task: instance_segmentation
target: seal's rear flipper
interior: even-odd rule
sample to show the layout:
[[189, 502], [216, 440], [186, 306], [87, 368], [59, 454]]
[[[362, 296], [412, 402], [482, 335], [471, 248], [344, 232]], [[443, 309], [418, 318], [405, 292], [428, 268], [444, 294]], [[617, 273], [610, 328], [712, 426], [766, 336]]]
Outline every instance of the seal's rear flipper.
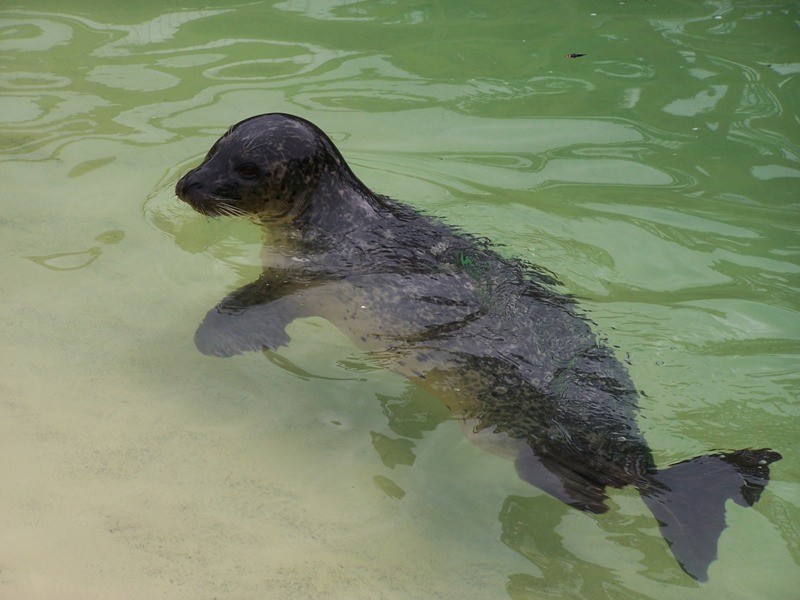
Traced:
[[600, 483], [587, 478], [548, 456], [537, 455], [529, 446], [522, 449], [516, 458], [515, 463], [516, 471], [521, 479], [542, 490], [574, 508], [599, 514], [608, 510], [604, 502], [607, 497], [604, 491], [604, 485]]
[[643, 499], [659, 523], [661, 532], [682, 569], [695, 579], [705, 582], [710, 563], [716, 558], [718, 538], [725, 527], [725, 502], [730, 499], [743, 506], [752, 506], [759, 498], [769, 479], [769, 464], [780, 459], [782, 455], [768, 449], [742, 450], [728, 454], [719, 454], [699, 457], [674, 465], [656, 473], [650, 486], [640, 488]]

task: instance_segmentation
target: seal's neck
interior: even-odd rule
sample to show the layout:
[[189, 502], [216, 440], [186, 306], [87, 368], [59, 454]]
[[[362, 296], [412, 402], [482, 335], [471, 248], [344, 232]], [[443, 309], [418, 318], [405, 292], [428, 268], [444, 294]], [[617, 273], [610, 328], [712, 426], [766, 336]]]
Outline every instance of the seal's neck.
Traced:
[[295, 220], [295, 225], [301, 228], [308, 227], [333, 235], [342, 236], [354, 231], [377, 226], [379, 222], [385, 220], [387, 215], [382, 212], [374, 194], [352, 174], [328, 173], [320, 177], [317, 185], [311, 193], [311, 197], [306, 200], [306, 208]]

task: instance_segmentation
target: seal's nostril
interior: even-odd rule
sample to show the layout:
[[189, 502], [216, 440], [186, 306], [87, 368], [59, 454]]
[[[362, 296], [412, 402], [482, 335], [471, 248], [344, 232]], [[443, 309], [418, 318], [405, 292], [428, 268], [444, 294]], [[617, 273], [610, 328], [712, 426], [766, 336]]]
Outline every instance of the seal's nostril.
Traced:
[[175, 189], [175, 193], [179, 198], [183, 199], [186, 193], [192, 190], [195, 190], [202, 187], [202, 182], [195, 180], [189, 180], [185, 177], [179, 180], [176, 185]]

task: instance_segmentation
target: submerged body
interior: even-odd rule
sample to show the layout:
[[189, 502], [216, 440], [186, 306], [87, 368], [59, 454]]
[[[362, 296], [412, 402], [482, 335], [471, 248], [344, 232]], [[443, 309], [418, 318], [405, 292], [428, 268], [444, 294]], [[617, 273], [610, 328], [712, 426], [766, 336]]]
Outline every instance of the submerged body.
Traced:
[[394, 200], [374, 194], [357, 179], [330, 140], [311, 123], [290, 115], [272, 114], [250, 118], [234, 126], [211, 149], [202, 164], [182, 177], [175, 193], [204, 215], [244, 215], [263, 222], [274, 240], [263, 252], [264, 272], [257, 281], [231, 294], [208, 314], [195, 335], [198, 348], [206, 354], [226, 356], [250, 350], [274, 349], [290, 341], [284, 327], [297, 317], [322, 315], [387, 367], [425, 387], [470, 424], [480, 441], [512, 453], [520, 477], [573, 507], [597, 513], [606, 511], [604, 487], [634, 485], [658, 520], [662, 532], [683, 569], [696, 579], [705, 579], [723, 527], [726, 499], [752, 506], [769, 480], [769, 464], [781, 456], [767, 449], [703, 456], [659, 471], [636, 424], [637, 393], [623, 365], [595, 337], [586, 320], [577, 314], [574, 300], [553, 290], [554, 280], [538, 268], [499, 256], [485, 242], [461, 233]]

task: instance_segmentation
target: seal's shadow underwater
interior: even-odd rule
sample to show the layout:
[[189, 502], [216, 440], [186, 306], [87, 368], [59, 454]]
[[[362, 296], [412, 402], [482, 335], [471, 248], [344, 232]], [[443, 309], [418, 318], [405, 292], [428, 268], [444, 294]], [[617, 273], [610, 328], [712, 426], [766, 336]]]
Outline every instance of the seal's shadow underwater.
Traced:
[[727, 499], [744, 506], [755, 504], [769, 479], [769, 464], [782, 457], [769, 449], [743, 450], [705, 455], [659, 470], [636, 422], [638, 394], [622, 364], [596, 338], [586, 320], [577, 314], [574, 300], [554, 289], [555, 280], [531, 265], [501, 257], [482, 240], [464, 234], [387, 197], [376, 195], [358, 180], [328, 137], [312, 123], [294, 116], [276, 113], [252, 117], [233, 126], [213, 145], [201, 165], [185, 174], [176, 185], [176, 195], [204, 215], [247, 216], [269, 229], [273, 240], [263, 251], [264, 272], [258, 280], [229, 295], [207, 314], [195, 335], [196, 346], [207, 355], [228, 356], [250, 350], [275, 349], [290, 342], [284, 327], [298, 317], [323, 316], [389, 368], [428, 389], [456, 415], [470, 422], [475, 438], [513, 453], [519, 477], [571, 506], [595, 513], [605, 512], [605, 487], [634, 486], [652, 512], [677, 561], [690, 576], [703, 581], [716, 554]]

